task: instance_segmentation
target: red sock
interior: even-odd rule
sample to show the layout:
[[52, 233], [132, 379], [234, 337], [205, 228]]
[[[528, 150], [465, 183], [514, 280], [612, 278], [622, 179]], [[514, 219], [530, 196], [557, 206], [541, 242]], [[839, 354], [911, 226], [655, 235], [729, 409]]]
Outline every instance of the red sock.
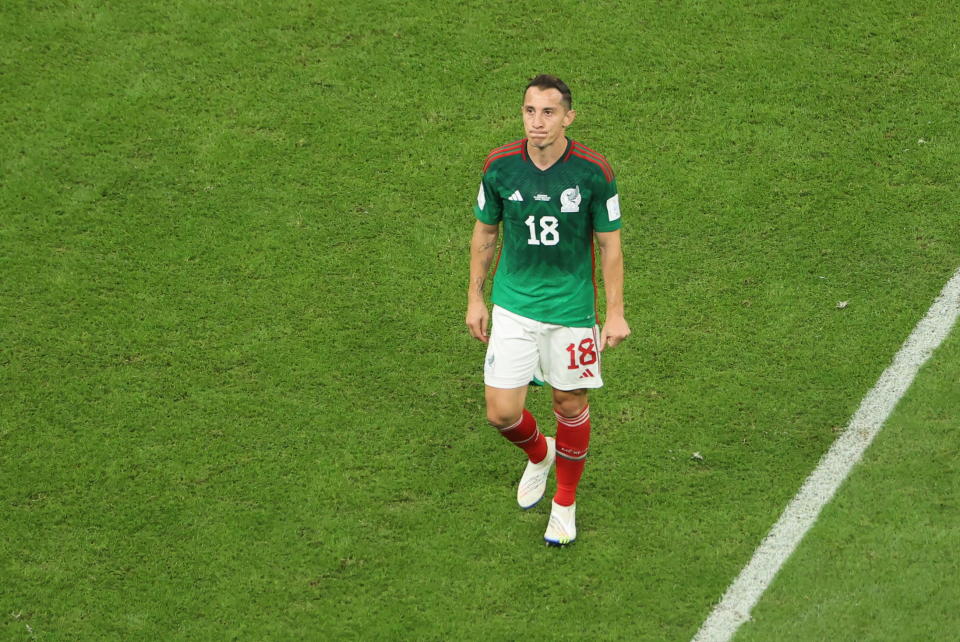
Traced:
[[514, 425], [498, 429], [504, 437], [525, 451], [530, 461], [534, 463], [538, 463], [543, 460], [547, 453], [547, 443], [542, 433], [537, 429], [536, 419], [524, 408], [521, 417]]
[[566, 507], [576, 502], [576, 490], [582, 474], [588, 450], [591, 424], [588, 405], [578, 416], [569, 418], [556, 414], [558, 424], [556, 438], [556, 450], [557, 454], [556, 465], [557, 491], [553, 500]]

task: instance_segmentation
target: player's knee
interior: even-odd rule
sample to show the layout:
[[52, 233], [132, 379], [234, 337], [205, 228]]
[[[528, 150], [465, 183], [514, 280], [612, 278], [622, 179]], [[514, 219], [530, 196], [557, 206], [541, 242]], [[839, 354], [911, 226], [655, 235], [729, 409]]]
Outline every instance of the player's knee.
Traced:
[[587, 390], [582, 390], [564, 391], [559, 394], [555, 394], [553, 406], [555, 412], [559, 415], [565, 417], [575, 417], [582, 413], [588, 404]]
[[492, 408], [487, 408], [487, 421], [493, 426], [497, 428], [504, 428], [516, 424], [520, 418], [520, 413], [512, 412], [504, 409]]
[[488, 387], [486, 391], [486, 405], [487, 419], [489, 423], [499, 428], [505, 428], [515, 424], [519, 421], [522, 415], [524, 406], [524, 390], [503, 390]]

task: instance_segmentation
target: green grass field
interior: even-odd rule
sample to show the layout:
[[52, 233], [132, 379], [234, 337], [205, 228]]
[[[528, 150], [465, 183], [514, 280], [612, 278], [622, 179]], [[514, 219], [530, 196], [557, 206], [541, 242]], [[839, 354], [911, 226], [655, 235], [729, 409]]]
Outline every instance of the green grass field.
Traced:
[[[12, 639], [690, 639], [960, 262], [958, 29], [954, 4], [946, 2], [564, 2], [532, 9], [501, 1], [436, 4], [413, 2], [13, 2], [0, 6], [0, 636]], [[635, 336], [605, 358], [606, 389], [592, 397], [593, 451], [578, 496], [578, 543], [565, 551], [544, 548], [545, 506], [523, 514], [512, 499], [523, 457], [484, 424], [481, 347], [463, 327], [472, 203], [486, 151], [522, 135], [518, 106], [527, 78], [553, 72], [570, 83], [579, 115], [570, 135], [605, 153], [616, 170], [624, 213], [627, 313]], [[955, 397], [956, 338], [920, 380], [931, 388], [912, 396], [758, 609], [745, 638], [886, 639], [956, 631], [956, 592], [930, 590], [935, 579], [956, 566], [957, 535]], [[529, 406], [549, 430], [549, 393], [536, 391]], [[862, 608], [846, 609], [849, 585], [887, 588], [855, 596]], [[849, 552], [825, 566], [816, 546]], [[911, 538], [933, 526], [922, 551]]]
[[754, 611], [754, 621], [743, 627], [739, 640], [951, 640], [960, 628], [960, 613], [953, 607], [960, 602], [960, 587], [950, 579], [960, 576], [960, 504], [960, 468], [956, 431], [960, 408], [957, 386], [960, 381], [960, 335], [956, 331], [931, 364], [927, 366], [832, 505], [828, 506], [805, 542]]

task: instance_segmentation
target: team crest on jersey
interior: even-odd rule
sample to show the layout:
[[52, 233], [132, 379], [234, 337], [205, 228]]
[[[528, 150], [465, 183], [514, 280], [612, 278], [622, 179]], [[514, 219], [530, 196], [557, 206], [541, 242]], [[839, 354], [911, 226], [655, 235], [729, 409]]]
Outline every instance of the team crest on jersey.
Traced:
[[574, 187], [576, 188], [569, 188], [563, 191], [560, 198], [561, 208], [561, 212], [578, 212], [580, 211], [579, 207], [581, 202], [581, 196], [579, 186]]

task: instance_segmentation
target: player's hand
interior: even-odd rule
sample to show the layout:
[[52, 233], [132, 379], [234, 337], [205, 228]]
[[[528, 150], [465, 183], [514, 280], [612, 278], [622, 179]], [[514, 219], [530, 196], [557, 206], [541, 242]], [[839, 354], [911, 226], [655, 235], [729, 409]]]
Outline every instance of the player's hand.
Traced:
[[485, 343], [489, 341], [488, 331], [489, 323], [489, 312], [484, 302], [469, 302], [465, 321], [471, 335], [475, 338]]
[[608, 317], [604, 326], [601, 332], [600, 348], [601, 352], [608, 347], [613, 348], [626, 339], [631, 333], [630, 329], [624, 317]]

